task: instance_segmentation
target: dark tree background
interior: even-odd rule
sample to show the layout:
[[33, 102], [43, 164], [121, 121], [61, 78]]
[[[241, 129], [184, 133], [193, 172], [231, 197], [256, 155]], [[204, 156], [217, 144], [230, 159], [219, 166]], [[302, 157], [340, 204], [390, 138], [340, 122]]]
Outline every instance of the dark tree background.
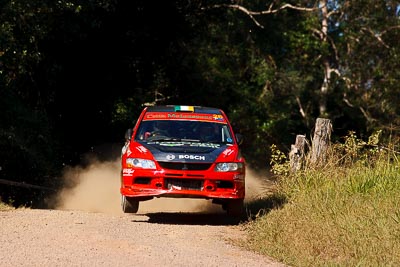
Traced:
[[[65, 165], [85, 164], [83, 154], [93, 152], [102, 160], [114, 159], [122, 146], [124, 131], [132, 126], [145, 104], [181, 104], [219, 107], [225, 110], [236, 130], [246, 136], [242, 151], [253, 168], [268, 168], [270, 144], [274, 144], [286, 151], [298, 133], [310, 135], [316, 117], [326, 117], [332, 120], [338, 138], [352, 129], [364, 137], [378, 129], [383, 129], [385, 134], [392, 137], [398, 135], [400, 92], [398, 82], [400, 78], [400, 37], [399, 2], [371, 0], [351, 3], [347, 1], [254, 1], [248, 4], [241, 1], [205, 1], [199, 0], [151, 1], [103, 0], [99, 1], [1, 0], [0, 6], [0, 179], [55, 188], [59, 185], [59, 175]], [[22, 190], [0, 183], [0, 195], [4, 201], [14, 201], [15, 205], [32, 203], [43, 198], [43, 192]]]

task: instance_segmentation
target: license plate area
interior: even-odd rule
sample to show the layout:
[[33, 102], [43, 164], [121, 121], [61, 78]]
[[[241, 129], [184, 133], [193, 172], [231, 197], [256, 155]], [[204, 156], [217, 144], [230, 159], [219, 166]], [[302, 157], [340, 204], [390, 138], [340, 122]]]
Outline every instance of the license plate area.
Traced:
[[167, 189], [172, 190], [170, 189], [177, 190], [185, 190], [202, 191], [204, 186], [204, 182], [203, 180], [191, 179], [171, 179], [169, 178], [165, 180], [165, 185]]

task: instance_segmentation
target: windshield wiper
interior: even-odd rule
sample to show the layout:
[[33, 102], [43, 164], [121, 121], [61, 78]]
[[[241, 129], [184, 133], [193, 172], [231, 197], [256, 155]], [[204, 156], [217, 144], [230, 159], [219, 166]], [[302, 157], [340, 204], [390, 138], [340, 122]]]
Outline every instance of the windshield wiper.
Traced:
[[173, 137], [157, 136], [153, 136], [155, 137], [150, 137], [145, 141], [150, 142], [167, 142], [171, 141], [178, 142], [197, 143], [203, 142], [201, 140], [197, 139], [193, 139], [179, 138]]
[[201, 142], [201, 140], [195, 139], [188, 139], [182, 138], [184, 139], [180, 139], [180, 141], [185, 142], [193, 142], [197, 143]]

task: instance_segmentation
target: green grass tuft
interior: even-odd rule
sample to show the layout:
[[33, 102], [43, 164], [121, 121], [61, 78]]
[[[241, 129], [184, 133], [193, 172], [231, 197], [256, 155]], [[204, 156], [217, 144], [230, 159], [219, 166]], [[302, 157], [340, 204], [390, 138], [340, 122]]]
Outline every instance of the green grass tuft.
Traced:
[[273, 257], [292, 266], [400, 266], [400, 165], [398, 159], [389, 153], [383, 152], [379, 155], [375, 153], [373, 157], [360, 157], [350, 163], [333, 164], [322, 170], [308, 169], [294, 175], [281, 176], [276, 199], [285, 199], [278, 208], [269, 209], [263, 216], [258, 216], [247, 225], [249, 233], [248, 241], [245, 246], [251, 249]]

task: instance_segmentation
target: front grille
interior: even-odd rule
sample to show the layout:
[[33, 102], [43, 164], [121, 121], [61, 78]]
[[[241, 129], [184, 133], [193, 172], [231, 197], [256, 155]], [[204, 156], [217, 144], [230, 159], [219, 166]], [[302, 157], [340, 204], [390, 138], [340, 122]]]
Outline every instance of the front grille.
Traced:
[[203, 189], [204, 184], [203, 180], [189, 179], [165, 179], [165, 187], [168, 189], [185, 190], [189, 190], [202, 191]]
[[161, 167], [165, 169], [174, 170], [197, 170], [201, 171], [202, 170], [206, 170], [210, 168], [212, 164], [210, 163], [184, 163], [166, 162], [158, 162]]

